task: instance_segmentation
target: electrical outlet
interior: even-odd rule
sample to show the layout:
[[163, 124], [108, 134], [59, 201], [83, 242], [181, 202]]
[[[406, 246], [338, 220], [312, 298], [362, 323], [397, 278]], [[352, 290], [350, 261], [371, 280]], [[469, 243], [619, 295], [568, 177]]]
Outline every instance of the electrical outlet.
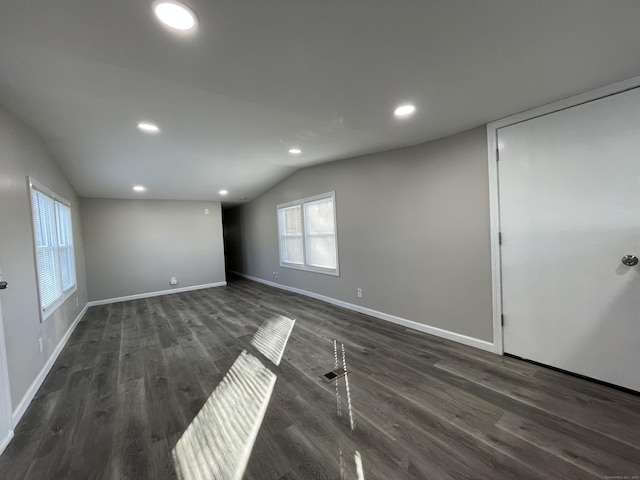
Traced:
[[178, 284], [177, 278], [175, 277], [171, 277], [170, 280], [170, 285], [174, 285]]
[[44, 344], [43, 339], [41, 336], [38, 340], [39, 350], [42, 354], [44, 348]]
[[274, 278], [278, 278], [278, 274], [275, 270], [273, 273]]
[[205, 210], [204, 208], [204, 213], [205, 215], [209, 215], [209, 210], [207, 207]]
[[363, 296], [363, 292], [362, 288], [357, 288], [357, 294], [358, 298], [362, 298]]

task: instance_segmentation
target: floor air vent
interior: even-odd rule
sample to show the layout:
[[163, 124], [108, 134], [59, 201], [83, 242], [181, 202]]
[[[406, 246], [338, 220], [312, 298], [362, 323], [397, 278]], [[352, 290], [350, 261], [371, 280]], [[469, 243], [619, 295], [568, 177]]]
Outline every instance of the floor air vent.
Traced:
[[338, 378], [342, 377], [348, 373], [344, 368], [340, 367], [339, 367], [323, 375], [321, 375], [321, 377], [324, 381], [328, 383], [332, 382]]

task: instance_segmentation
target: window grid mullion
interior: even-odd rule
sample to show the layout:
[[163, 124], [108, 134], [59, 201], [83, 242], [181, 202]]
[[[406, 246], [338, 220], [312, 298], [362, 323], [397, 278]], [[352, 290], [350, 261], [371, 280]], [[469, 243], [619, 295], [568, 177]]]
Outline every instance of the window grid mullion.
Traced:
[[[337, 232], [335, 202], [335, 191], [325, 194], [277, 205], [280, 249], [280, 265], [289, 268], [294, 268], [339, 276], [339, 271], [337, 251]], [[286, 245], [287, 239], [292, 237], [285, 234], [284, 222], [280, 221], [291, 208], [299, 211], [300, 233], [301, 238], [297, 246], [301, 251], [301, 263], [291, 262], [288, 255], [289, 251]], [[330, 204], [332, 212], [326, 211]], [[319, 230], [312, 233], [312, 229]], [[327, 224], [328, 220], [332, 225]], [[315, 215], [320, 215], [317, 219]]]
[[302, 233], [301, 231], [302, 241], [303, 264], [306, 268], [308, 266], [307, 251], [307, 242], [306, 237], [307, 227], [306, 222], [305, 207], [304, 209], [305, 204], [300, 202], [301, 221]]
[[54, 212], [55, 224], [53, 229], [54, 235], [54, 242], [56, 274], [56, 278], [57, 282], [60, 292], [64, 293], [64, 290], [62, 278], [62, 269], [60, 257], [60, 246], [59, 231], [60, 227], [59, 202], [54, 200]]

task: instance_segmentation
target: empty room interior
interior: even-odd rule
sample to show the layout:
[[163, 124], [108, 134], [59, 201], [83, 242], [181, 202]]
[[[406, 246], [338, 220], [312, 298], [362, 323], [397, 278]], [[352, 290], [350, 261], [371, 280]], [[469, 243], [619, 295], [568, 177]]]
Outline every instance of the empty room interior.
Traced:
[[399, 0], [394, 2], [277, 0], [0, 1], [0, 479], [5, 480], [95, 479], [276, 480], [640, 479], [640, 3], [636, 0]]

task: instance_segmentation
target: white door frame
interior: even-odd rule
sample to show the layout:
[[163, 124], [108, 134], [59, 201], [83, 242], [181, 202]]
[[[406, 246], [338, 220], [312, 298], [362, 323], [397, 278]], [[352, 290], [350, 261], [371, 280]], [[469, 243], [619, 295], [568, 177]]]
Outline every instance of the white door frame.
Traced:
[[5, 411], [0, 412], [0, 418], [4, 417], [9, 428], [7, 432], [0, 432], [0, 454], [2, 453], [13, 436], [13, 428], [14, 428], [12, 416], [11, 399], [6, 352], [6, 348], [2, 315], [2, 306], [0, 302], [0, 395], [4, 395], [0, 403], [5, 405]]
[[503, 355], [502, 299], [501, 256], [499, 237], [500, 229], [498, 158], [498, 129], [585, 103], [635, 88], [640, 87], [640, 76], [632, 78], [558, 101], [492, 122], [487, 125], [488, 164], [490, 207], [490, 226], [493, 306], [493, 338], [494, 352]]

